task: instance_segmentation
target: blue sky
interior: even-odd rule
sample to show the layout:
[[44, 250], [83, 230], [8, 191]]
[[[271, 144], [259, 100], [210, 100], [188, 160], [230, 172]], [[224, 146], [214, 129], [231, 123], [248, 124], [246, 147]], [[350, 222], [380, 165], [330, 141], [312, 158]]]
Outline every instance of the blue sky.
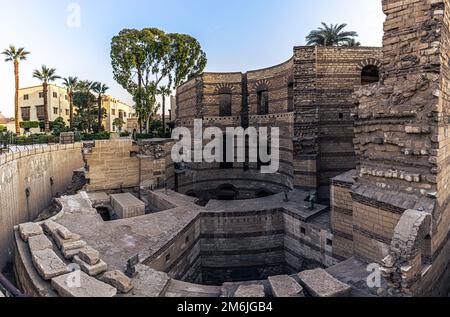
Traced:
[[[79, 1], [51, 0], [20, 0], [12, 1], [0, 0], [1, 8], [9, 8], [0, 12], [0, 50], [7, 48], [9, 44], [26, 47], [31, 53], [27, 61], [21, 63], [21, 87], [40, 84], [32, 76], [32, 71], [43, 64], [56, 68], [60, 76], [71, 76], [103, 82], [111, 87], [110, 94], [131, 103], [131, 98], [113, 79], [109, 55], [111, 38], [123, 28], [157, 27], [169, 32], [187, 33], [197, 38], [201, 43], [208, 56], [207, 71], [244, 71], [274, 65], [291, 58], [293, 45], [304, 45], [304, 38], [310, 30], [316, 28], [323, 21], [329, 23], [348, 23], [350, 29], [359, 32], [359, 41], [366, 46], [380, 46], [382, 41], [382, 24], [384, 20], [380, 0], [175, 0], [83, 0]], [[14, 86], [12, 65], [0, 61], [0, 111], [6, 115], [13, 115]], [[81, 27], [69, 27], [66, 22], [70, 14], [66, 6], [75, 2], [81, 10]]]

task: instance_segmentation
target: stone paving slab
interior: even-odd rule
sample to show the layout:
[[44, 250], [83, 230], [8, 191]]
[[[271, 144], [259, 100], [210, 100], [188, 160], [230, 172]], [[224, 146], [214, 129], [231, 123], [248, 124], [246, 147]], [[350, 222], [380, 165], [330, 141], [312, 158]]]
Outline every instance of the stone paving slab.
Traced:
[[234, 295], [234, 297], [239, 298], [249, 298], [247, 297], [254, 298], [261, 298], [265, 297], [265, 295], [264, 286], [260, 284], [257, 284], [253, 285], [243, 285], [239, 286]]
[[100, 260], [100, 255], [98, 251], [89, 246], [87, 246], [79, 251], [78, 257], [83, 261], [90, 265], [97, 265]]
[[53, 243], [43, 234], [35, 236], [33, 236], [29, 237], [28, 240], [29, 246], [31, 253], [33, 253], [37, 251], [41, 251], [47, 249], [53, 249]]
[[283, 297], [281, 298], [290, 297], [304, 297], [303, 289], [302, 286], [297, 283], [292, 277], [286, 275], [274, 276], [268, 278], [273, 297]]
[[20, 235], [23, 240], [23, 241], [28, 242], [29, 237], [43, 234], [43, 231], [41, 226], [35, 223], [23, 223], [25, 224], [20, 224], [18, 227]]
[[57, 276], [67, 273], [68, 271], [67, 265], [59, 258], [53, 250], [45, 249], [47, 250], [37, 251], [32, 254], [32, 259], [35, 267], [41, 277], [46, 280], [49, 280]]
[[[81, 271], [77, 271], [68, 274], [53, 278], [51, 282], [52, 286], [57, 292], [61, 297], [95, 297], [100, 298], [113, 297], [117, 295], [117, 290], [113, 287], [92, 277]], [[79, 277], [79, 280], [76, 278]]]
[[346, 284], [341, 282], [328, 273], [323, 269], [316, 269], [302, 272], [298, 274], [299, 279], [303, 285], [313, 297], [345, 297], [349, 296], [351, 291], [351, 287]]

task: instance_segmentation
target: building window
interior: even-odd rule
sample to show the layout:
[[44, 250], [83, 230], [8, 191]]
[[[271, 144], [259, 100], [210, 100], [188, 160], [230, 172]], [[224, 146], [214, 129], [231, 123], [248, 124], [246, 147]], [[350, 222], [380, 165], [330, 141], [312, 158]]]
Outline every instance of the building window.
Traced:
[[57, 98], [58, 97], [57, 92], [53, 92], [53, 98]]
[[127, 118], [127, 113], [125, 111], [123, 114], [124, 119], [125, 118]]
[[379, 70], [377, 66], [371, 65], [367, 65], [369, 66], [364, 67], [361, 74], [361, 85], [368, 85], [370, 84], [379, 82], [380, 78], [379, 74]]
[[222, 117], [227, 117], [232, 116], [232, 97], [231, 90], [228, 88], [224, 88], [219, 91], [219, 116]]
[[233, 162], [227, 162], [227, 152], [232, 149], [228, 149], [227, 135], [224, 135], [223, 140], [223, 149], [222, 154], [223, 152], [223, 159], [221, 163], [220, 164], [220, 168], [223, 169], [232, 169], [233, 167]]
[[39, 98], [43, 98], [44, 96], [43, 92], [39, 92]]
[[119, 110], [119, 118], [123, 119], [123, 111], [121, 110]]
[[326, 242], [327, 246], [332, 246], [333, 245], [333, 241], [331, 239], [327, 239]]
[[44, 106], [36, 106], [36, 114], [39, 121], [45, 120], [44, 119]]
[[21, 115], [22, 121], [30, 121], [30, 107], [25, 107], [21, 108]]
[[68, 101], [68, 95], [66, 95], [64, 96], [66, 101]]
[[53, 109], [53, 113], [54, 115], [58, 115], [58, 108], [54, 107]]
[[262, 90], [258, 92], [258, 96], [257, 100], [258, 104], [257, 111], [258, 115], [267, 115], [269, 112], [269, 95], [268, 90]]
[[24, 100], [29, 100], [29, 95], [27, 94], [24, 95]]
[[68, 115], [69, 117], [70, 113], [69, 109], [66, 109], [65, 111], [67, 117]]
[[116, 113], [115, 109], [111, 109], [111, 113], [114, 117], [116, 114]]
[[288, 112], [293, 112], [294, 110], [294, 84], [292, 81], [288, 86]]

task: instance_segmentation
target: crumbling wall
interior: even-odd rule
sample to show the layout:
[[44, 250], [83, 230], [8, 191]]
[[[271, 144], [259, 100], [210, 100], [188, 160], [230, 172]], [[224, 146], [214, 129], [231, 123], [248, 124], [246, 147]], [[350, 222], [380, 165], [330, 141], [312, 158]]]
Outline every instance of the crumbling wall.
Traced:
[[[354, 203], [354, 219], [363, 217], [366, 209], [371, 207], [371, 215], [378, 213], [379, 217], [370, 221], [370, 227], [355, 233], [355, 254], [364, 259], [381, 263], [391, 269], [396, 266], [403, 274], [403, 280], [393, 292], [405, 295], [446, 295], [450, 282], [450, 276], [447, 268], [450, 257], [449, 246], [449, 216], [448, 153], [446, 149], [449, 144], [448, 93], [449, 61], [449, 4], [448, 0], [383, 0], [383, 9], [387, 16], [384, 27], [382, 79], [380, 83], [365, 87], [356, 94], [359, 101], [355, 125], [356, 149], [359, 160], [359, 179], [352, 192]], [[413, 253], [420, 256], [405, 261], [399, 254], [398, 242], [392, 245], [397, 226], [407, 215], [407, 209], [432, 216], [431, 237], [418, 236]], [[386, 252], [367, 254], [363, 250], [380, 243], [387, 247]], [[396, 275], [392, 274], [388, 278], [394, 286]], [[429, 254], [429, 261], [420, 261], [424, 254]], [[429, 246], [425, 246], [425, 238], [431, 239]], [[392, 258], [401, 259], [390, 263]]]

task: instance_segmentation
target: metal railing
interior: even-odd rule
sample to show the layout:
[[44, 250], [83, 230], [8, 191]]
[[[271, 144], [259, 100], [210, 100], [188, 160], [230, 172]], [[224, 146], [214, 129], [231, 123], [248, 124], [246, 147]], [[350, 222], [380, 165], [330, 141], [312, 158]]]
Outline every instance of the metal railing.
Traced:
[[59, 137], [51, 135], [43, 135], [17, 136], [10, 132], [3, 133], [0, 133], [0, 155], [6, 153], [15, 152], [25, 150], [29, 150], [38, 147], [44, 147], [53, 144], [59, 144]]
[[25, 295], [12, 284], [1, 272], [0, 274], [0, 286], [7, 292], [6, 296], [15, 297], [26, 297], [26, 295]]

